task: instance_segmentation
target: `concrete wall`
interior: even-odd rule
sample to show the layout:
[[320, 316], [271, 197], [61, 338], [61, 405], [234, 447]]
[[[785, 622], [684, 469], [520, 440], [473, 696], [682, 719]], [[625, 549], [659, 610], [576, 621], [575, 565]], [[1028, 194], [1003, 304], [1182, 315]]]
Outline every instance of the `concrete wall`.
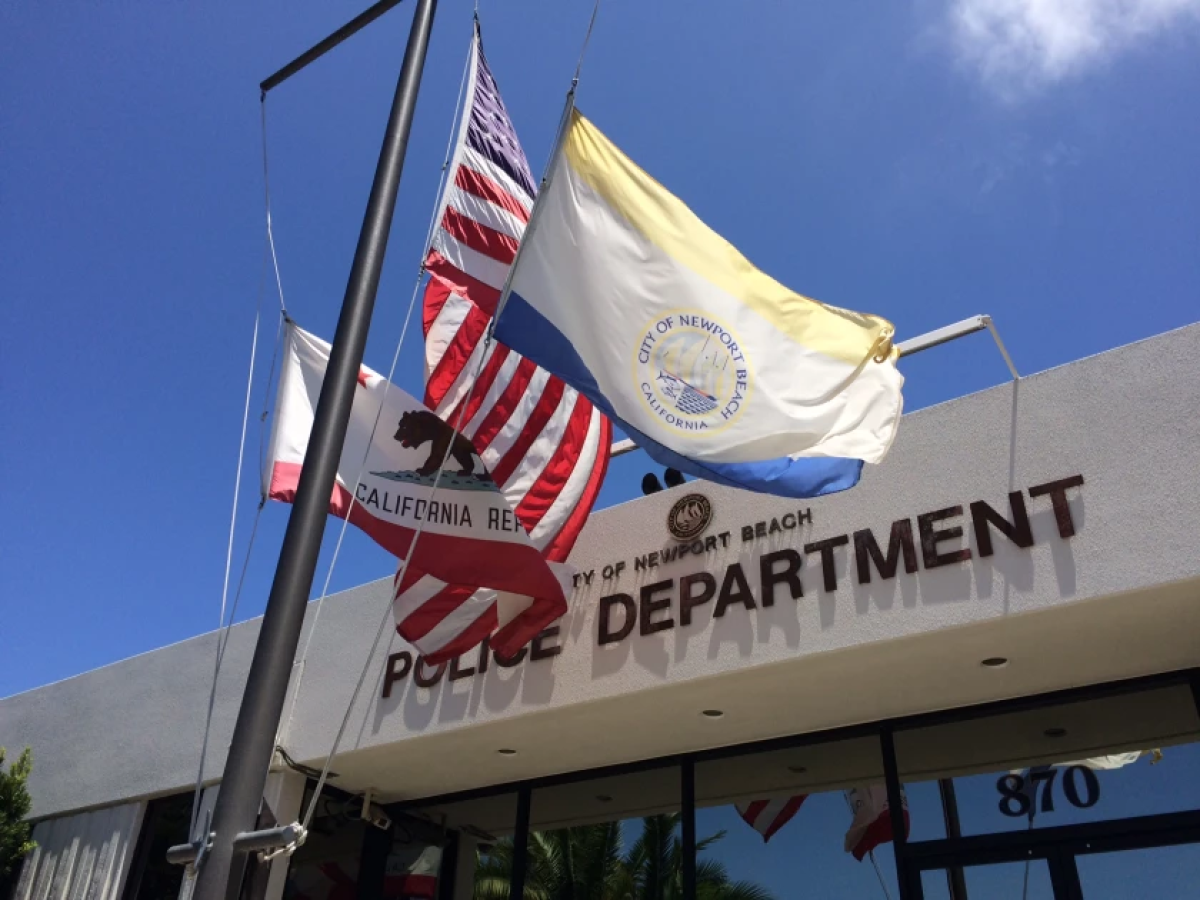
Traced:
[[[619, 761], [674, 745], [681, 749], [769, 734], [773, 723], [760, 719], [710, 738], [680, 729], [641, 743], [636, 732], [605, 756], [587, 722], [604, 723], [603, 706], [650, 698], [663, 710], [673, 697], [701, 697], [717, 683], [753, 686], [834, 673], [842, 659], [847, 675], [898, 647], [953, 648], [977, 633], [1005, 634], [1001, 624], [1060, 609], [1072, 618], [1045, 619], [1063, 633], [1092, 616], [1121, 614], [1122, 596], [1200, 578], [1191, 525], [1200, 519], [1200, 418], [1195, 416], [1200, 326], [1194, 326], [906, 416], [890, 457], [851, 492], [800, 503], [696, 483], [602, 511], [591, 519], [571, 562], [595, 576], [578, 589], [558, 640], [559, 655], [420, 689], [409, 674], [382, 700], [378, 688], [387, 655], [404, 648], [396, 641], [377, 657], [372, 685], [353, 712], [345, 746], [353, 752], [334, 768], [377, 785], [412, 738], [428, 758], [450, 753], [471, 734], [510, 735], [501, 726], [515, 721], [572, 723], [555, 769], [572, 769], [572, 759]], [[214, 638], [210, 634], [0, 702], [0, 744], [34, 746], [39, 758], [31, 786], [38, 816], [183, 788], [194, 779]], [[941, 523], [969, 527], [963, 546], [972, 549], [971, 560], [859, 585], [851, 550], [836, 550], [837, 590], [824, 590], [819, 555], [805, 555], [801, 600], [778, 588], [774, 606], [764, 609], [754, 575], [760, 554], [870, 528], [885, 547], [891, 522], [940, 509], [981, 500], [1006, 513], [1008, 491], [1023, 491], [1036, 543], [1020, 550], [995, 531], [995, 555], [984, 559], [966, 516]], [[324, 757], [390, 591], [384, 580], [328, 600], [285, 742], [298, 760]], [[1079, 679], [1198, 664], [1194, 649], [1132, 641], [1124, 654], [1118, 633], [1111, 649], [1076, 662], [1066, 650], [974, 695], [932, 688], [881, 698], [848, 694], [816, 718], [781, 721], [777, 727], [830, 727], [871, 715], [903, 713], [1074, 683]], [[681, 626], [676, 584], [669, 591], [673, 628], [597, 647], [599, 598], [620, 591], [637, 598], [646, 584], [706, 569], [720, 576], [732, 562], [742, 562], [757, 596], [754, 610], [736, 604], [716, 619], [714, 601], [697, 608], [690, 626]], [[726, 546], [651, 570], [635, 571], [632, 560], [671, 544], [664, 523], [669, 508], [683, 493], [699, 489], [716, 509], [709, 535], [731, 532]], [[258, 625], [255, 621], [234, 629], [218, 700], [208, 775], [218, 775]], [[1029, 497], [1030, 486], [1082, 473], [1086, 484], [1068, 492], [1076, 536], [1063, 539], [1048, 497]], [[781, 517], [811, 507], [812, 523], [743, 544], [741, 526]], [[532, 755], [513, 770], [467, 766], [478, 783], [538, 773], [548, 763]], [[892, 654], [915, 681], [927, 675], [909, 652]], [[619, 578], [603, 579], [606, 565], [627, 562]], [[422, 796], [420, 784], [397, 786], [397, 794]]]

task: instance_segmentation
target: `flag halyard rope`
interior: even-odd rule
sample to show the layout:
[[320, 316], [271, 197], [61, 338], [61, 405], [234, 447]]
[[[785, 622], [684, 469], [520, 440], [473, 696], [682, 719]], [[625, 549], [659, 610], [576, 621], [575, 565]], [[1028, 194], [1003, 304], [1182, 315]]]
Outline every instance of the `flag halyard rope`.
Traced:
[[582, 68], [597, 17], [600, 5], [600, 0], [595, 0], [589, 22], [581, 48], [577, 64], [572, 81], [572, 91], [578, 84]]
[[[197, 837], [194, 833], [199, 815], [204, 772], [219, 676], [230, 631], [234, 622], [251, 553], [265, 501], [265, 494], [260, 487], [260, 499], [254, 516], [251, 533], [229, 616], [226, 621], [232, 563], [250, 409], [266, 279], [267, 247], [264, 252], [255, 307], [255, 312], [233, 495], [230, 518], [212, 682], [208, 701], [189, 826], [189, 837], [193, 839]], [[269, 192], [267, 192], [267, 224], [270, 254], [274, 258], [274, 247], [270, 237]], [[265, 111], [262, 118], [265, 174], [266, 145]], [[262, 453], [262, 419], [260, 419], [260, 460]], [[282, 310], [282, 291], [280, 287], [280, 301]]]
[[268, 135], [266, 115], [266, 97], [264, 93], [260, 99], [261, 145], [262, 149], [264, 193], [267, 238], [275, 277], [281, 316], [286, 320], [288, 317], [273, 234], [268, 157]]

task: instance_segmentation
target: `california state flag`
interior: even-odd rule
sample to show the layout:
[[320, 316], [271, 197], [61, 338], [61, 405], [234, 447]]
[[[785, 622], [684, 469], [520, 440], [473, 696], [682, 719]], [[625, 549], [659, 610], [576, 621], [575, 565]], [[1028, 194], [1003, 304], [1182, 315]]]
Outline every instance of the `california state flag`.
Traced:
[[[852, 823], [845, 836], [844, 845], [846, 851], [852, 853], [856, 860], [860, 861], [876, 847], [883, 843], [892, 841], [894, 837], [886, 788], [884, 784], [871, 784], [854, 787], [849, 792], [849, 800], [853, 816]], [[909, 827], [909, 814], [906, 794], [901, 787], [902, 815], [906, 837]]]
[[[397, 631], [434, 663], [465, 652], [486, 638], [501, 656], [511, 656], [567, 610], [564, 589], [569, 574], [565, 567], [548, 565], [525, 531], [471, 445], [427, 407], [373, 371], [362, 369], [328, 511], [348, 520], [409, 565], [397, 577], [410, 587], [429, 582], [428, 602], [421, 603], [422, 590], [409, 591], [396, 607]], [[330, 351], [327, 343], [289, 322], [271, 440], [269, 498], [292, 503], [297, 488]], [[465, 634], [460, 626], [462, 618], [474, 624]], [[464, 585], [463, 592], [443, 590], [447, 586]], [[377, 413], [380, 421], [372, 440]]]

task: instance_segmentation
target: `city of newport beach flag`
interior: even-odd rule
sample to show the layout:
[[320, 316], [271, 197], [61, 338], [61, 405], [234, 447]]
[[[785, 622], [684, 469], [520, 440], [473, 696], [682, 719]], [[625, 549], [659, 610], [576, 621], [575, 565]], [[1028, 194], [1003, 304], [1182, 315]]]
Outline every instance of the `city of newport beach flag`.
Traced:
[[762, 835], [765, 844], [781, 828], [794, 817], [809, 795], [796, 795], [796, 796], [757, 800], [735, 804], [735, 808], [742, 819]]
[[[488, 638], [501, 656], [511, 656], [566, 611], [565, 586], [571, 578], [568, 568], [548, 563], [529, 537], [469, 443], [416, 399], [365, 367], [361, 371], [328, 511], [347, 519], [397, 557], [409, 560], [403, 576], [414, 591], [396, 603], [397, 631], [433, 663], [460, 654]], [[269, 498], [290, 503], [294, 499], [330, 351], [329, 344], [288, 322], [268, 463]], [[383, 406], [373, 440], [371, 434], [381, 402]], [[431, 581], [446, 590], [429, 591]]]
[[574, 109], [538, 204], [534, 229], [523, 244], [495, 333], [501, 341], [572, 385], [615, 420], [656, 462], [726, 485], [793, 497], [811, 497], [849, 488], [857, 482], [864, 462], [879, 463], [893, 440], [902, 411], [901, 385], [889, 321], [829, 306], [793, 292], [760, 271], [633, 162]]
[[[503, 344], [484, 340], [535, 199], [536, 185], [483, 51], [477, 22], [471, 45], [464, 109], [436, 229], [425, 264], [430, 277], [423, 299], [423, 326], [426, 342], [426, 404], [470, 439], [536, 546], [549, 561], [566, 560], [597, 497], [606, 471], [613, 432], [609, 421], [587, 397]], [[439, 587], [433, 578], [414, 586], [412, 575], [396, 580], [397, 603], [414, 603], [434, 594], [441, 605], [463, 604], [465, 609], [487, 607], [462, 587]]]
[[[860, 861], [880, 844], [892, 841], [894, 837], [885, 784], [871, 784], [852, 788], [848, 794], [852, 815], [852, 822], [845, 836], [844, 849]], [[901, 790], [903, 819], [906, 837], [909, 829], [909, 813], [906, 794]]]

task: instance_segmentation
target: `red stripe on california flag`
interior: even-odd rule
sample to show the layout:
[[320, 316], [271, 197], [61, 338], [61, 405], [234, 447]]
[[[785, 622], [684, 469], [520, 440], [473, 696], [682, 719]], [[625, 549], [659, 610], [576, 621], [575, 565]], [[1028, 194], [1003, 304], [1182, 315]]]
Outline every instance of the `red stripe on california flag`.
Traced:
[[527, 358], [521, 358], [516, 370], [508, 384], [473, 434], [472, 441], [478, 450], [483, 453], [512, 415], [526, 392], [537, 368], [536, 364]]
[[441, 227], [452, 237], [475, 251], [505, 264], [511, 264], [515, 257], [518, 241], [511, 237], [486, 226], [450, 207], [446, 209]]
[[579, 395], [560, 443], [538, 479], [514, 511], [527, 530], [531, 530], [543, 517], [565, 485], [578, 460], [580, 450], [586, 438], [590, 422], [592, 405], [583, 395]]
[[492, 179], [481, 173], [465, 166], [460, 166], [455, 178], [455, 183], [457, 187], [505, 210], [524, 222], [528, 222], [530, 212], [527, 208]]
[[593, 507], [604, 480], [610, 459], [609, 451], [612, 443], [612, 424], [608, 418], [602, 414], [598, 416], [600, 423], [600, 433], [597, 457], [584, 490], [568, 518], [551, 541], [544, 545], [542, 550], [544, 558], [553, 561], [566, 561]]
[[425, 267], [430, 274], [438, 277], [451, 286], [452, 292], [473, 302], [490, 316], [494, 314], [501, 292], [490, 285], [476, 279], [454, 266], [436, 251], [431, 250], [426, 260]]
[[507, 346], [494, 342], [492, 352], [477, 378], [473, 387], [464, 398], [464, 402], [469, 398], [465, 412], [462, 411], [462, 402], [442, 418], [458, 430], [465, 429], [475, 416], [497, 376], [511, 352]]
[[449, 661], [455, 657], [463, 655], [486, 641], [498, 625], [498, 612], [494, 601], [477, 619], [450, 642], [440, 649], [424, 655], [427, 662], [434, 665]]
[[427, 338], [431, 328], [449, 298], [453, 292], [449, 284], [437, 278], [430, 278], [422, 299], [422, 323], [423, 335]]
[[559, 378], [551, 377], [547, 382], [537, 403], [514, 444], [492, 469], [493, 480], [499, 485], [505, 484], [523, 461], [530, 448], [539, 437], [558, 407], [565, 389], [564, 383]]
[[[468, 361], [476, 345], [482, 338], [491, 319], [488, 315], [477, 307], [472, 306], [428, 378], [426, 386], [425, 404], [436, 409]], [[451, 423], [458, 421], [452, 418]]]

